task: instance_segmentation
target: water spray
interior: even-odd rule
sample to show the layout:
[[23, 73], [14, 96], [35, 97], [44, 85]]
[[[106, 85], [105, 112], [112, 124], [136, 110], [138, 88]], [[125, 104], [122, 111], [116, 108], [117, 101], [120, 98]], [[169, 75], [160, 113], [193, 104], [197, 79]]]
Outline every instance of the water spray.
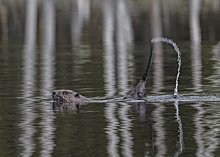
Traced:
[[167, 43], [173, 46], [173, 47], [177, 54], [177, 59], [178, 67], [176, 79], [176, 85], [174, 91], [174, 96], [178, 96], [178, 85], [180, 73], [181, 63], [181, 53], [178, 47], [177, 48], [177, 44], [170, 39], [169, 39], [165, 37], [156, 37], [151, 40], [151, 44], [157, 43], [158, 42], [162, 42]]

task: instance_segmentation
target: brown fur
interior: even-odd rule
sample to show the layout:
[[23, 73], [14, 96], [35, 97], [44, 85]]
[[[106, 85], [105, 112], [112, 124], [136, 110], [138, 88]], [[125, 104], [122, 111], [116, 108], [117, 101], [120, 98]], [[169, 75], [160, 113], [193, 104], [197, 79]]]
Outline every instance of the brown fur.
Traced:
[[61, 89], [59, 90], [57, 90], [53, 91], [52, 97], [54, 102], [61, 103], [59, 104], [68, 103], [81, 103], [82, 101], [86, 102], [84, 101], [89, 101], [90, 99], [86, 97], [81, 95], [78, 93], [71, 90], [67, 90]]

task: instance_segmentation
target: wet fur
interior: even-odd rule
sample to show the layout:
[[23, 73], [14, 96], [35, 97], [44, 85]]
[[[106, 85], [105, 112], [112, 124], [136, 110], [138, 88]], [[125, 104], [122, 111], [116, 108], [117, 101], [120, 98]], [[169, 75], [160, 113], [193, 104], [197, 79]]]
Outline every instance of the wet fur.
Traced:
[[52, 100], [61, 104], [64, 103], [79, 103], [83, 101], [89, 101], [90, 99], [84, 96], [83, 96], [77, 92], [75, 92], [71, 90], [59, 89], [61, 90], [57, 90], [53, 91], [52, 98], [54, 99]]

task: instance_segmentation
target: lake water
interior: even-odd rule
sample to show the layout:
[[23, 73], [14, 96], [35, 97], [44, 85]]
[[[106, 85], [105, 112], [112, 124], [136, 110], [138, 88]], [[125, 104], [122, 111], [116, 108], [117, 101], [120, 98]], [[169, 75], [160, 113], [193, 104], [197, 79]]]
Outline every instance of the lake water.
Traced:
[[[187, 1], [173, 0], [151, 0], [147, 1], [115, 0], [66, 0], [62, 1], [44, 0], [11, 1], [3, 0], [0, 3], [0, 124], [0, 156], [91, 156], [109, 156], [113, 157], [124, 156], [133, 156], [137, 157], [146, 156], [220, 156], [220, 102], [168, 102], [128, 103], [124, 102], [96, 103], [84, 105], [77, 111], [54, 111], [51, 101], [43, 101], [51, 98], [52, 91], [56, 89], [69, 89], [77, 91], [88, 97], [106, 97], [123, 96], [129, 93], [139, 80], [143, 72], [148, 60], [151, 38], [165, 36], [175, 41], [182, 52], [182, 64], [179, 82], [179, 94], [192, 95], [213, 95], [220, 96], [220, 4], [219, 0], [191, 0]], [[157, 43], [154, 48], [153, 61], [147, 84], [147, 95], [170, 95], [174, 92], [177, 69], [177, 55], [173, 48], [167, 44]]]

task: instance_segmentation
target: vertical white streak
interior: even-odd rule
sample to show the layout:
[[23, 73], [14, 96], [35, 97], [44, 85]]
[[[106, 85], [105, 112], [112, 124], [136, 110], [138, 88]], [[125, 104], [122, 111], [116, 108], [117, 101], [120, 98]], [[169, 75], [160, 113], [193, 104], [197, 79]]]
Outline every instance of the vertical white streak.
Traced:
[[[117, 23], [116, 24], [117, 30], [117, 34], [116, 38], [117, 40], [118, 60], [118, 73], [119, 91], [120, 95], [125, 95], [128, 91], [128, 55], [129, 53], [127, 47], [132, 44], [133, 36], [131, 22], [127, 7], [125, 0], [119, 0], [117, 1], [116, 12], [116, 19]], [[125, 103], [120, 103], [120, 107], [118, 113], [121, 120], [121, 123], [120, 134], [122, 138], [122, 147], [121, 145], [123, 157], [124, 156], [128, 156], [127, 157], [133, 156], [132, 145], [133, 147], [133, 138], [131, 132], [132, 125], [132, 121], [128, 114], [128, 112], [131, 107], [131, 106]]]
[[[42, 66], [41, 83], [41, 93], [42, 97], [49, 97], [53, 88], [54, 82], [54, 59], [55, 53], [54, 55], [55, 34], [55, 11], [54, 0], [44, 0], [43, 2], [42, 0], [43, 10], [43, 20], [42, 25], [43, 23], [42, 44], [42, 52], [41, 59], [42, 63], [41, 68]], [[49, 105], [42, 104], [41, 108], [42, 112], [42, 116], [41, 114], [42, 120], [41, 125], [42, 131], [40, 140], [42, 149], [40, 153], [40, 155], [44, 157], [51, 156], [51, 154], [53, 150], [54, 144], [54, 140], [53, 142], [55, 128], [54, 125], [54, 119], [53, 112], [51, 112], [51, 106]]]
[[104, 25], [103, 32], [104, 48], [105, 52], [104, 57], [104, 70], [105, 82], [107, 94], [107, 96], [111, 96], [115, 95], [115, 59], [114, 44], [113, 39], [114, 41], [114, 24], [113, 11], [113, 7], [112, 0], [106, 0], [102, 3], [104, 3], [103, 10], [103, 17]]
[[194, 86], [196, 91], [200, 91], [201, 89], [201, 72], [202, 68], [201, 61], [201, 36], [199, 16], [200, 10], [200, 0], [190, 0], [190, 31], [191, 43], [192, 57], [192, 61], [193, 81], [193, 86]]
[[73, 70], [74, 74], [81, 74], [81, 66], [79, 66], [85, 62], [85, 59], [83, 58], [88, 58], [90, 54], [88, 50], [88, 52], [85, 51], [85, 49], [79, 49], [82, 47], [81, 42], [81, 37], [83, 29], [86, 23], [89, 21], [90, 17], [90, 9], [91, 5], [90, 0], [73, 0], [72, 3], [71, 22], [71, 35], [72, 45], [75, 53], [73, 55], [73, 65], [74, 63]]
[[90, 0], [76, 0], [72, 2], [74, 3], [73, 4], [72, 17], [71, 23], [72, 22], [71, 30], [72, 36], [72, 42], [76, 43], [79, 42], [80, 42], [81, 36], [83, 25], [84, 22], [89, 20], [90, 16]]
[[117, 27], [117, 39], [118, 57], [118, 72], [120, 89], [120, 93], [121, 95], [125, 95], [127, 92], [128, 88], [128, 53], [129, 53], [127, 48], [130, 44], [131, 45], [133, 39], [133, 35], [132, 31], [130, 18], [128, 13], [127, 6], [124, 0], [119, 0], [117, 3], [116, 13]]
[[175, 154], [174, 156], [179, 156], [182, 152], [184, 148], [183, 133], [183, 128], [181, 119], [179, 111], [179, 102], [177, 101], [175, 101], [174, 104], [176, 111], [176, 118], [178, 125], [179, 139], [179, 149]]
[[155, 104], [156, 108], [155, 109], [152, 113], [152, 115], [154, 122], [153, 127], [155, 131], [156, 136], [155, 139], [155, 146], [157, 147], [157, 151], [158, 151], [155, 156], [157, 157], [164, 156], [165, 156], [167, 149], [166, 151], [165, 136], [166, 134], [164, 128], [164, 119], [163, 115], [162, 115], [165, 109], [163, 105], [159, 104]]
[[[215, 152], [218, 148], [220, 139], [219, 137], [220, 125], [219, 114], [220, 116], [220, 109], [218, 105], [214, 104], [209, 105], [208, 108], [204, 109], [201, 104], [200, 104], [195, 106], [195, 107], [198, 111], [195, 117], [196, 127], [196, 138], [198, 146], [198, 148], [199, 148], [196, 154], [201, 156], [202, 153], [204, 156], [214, 156]], [[214, 47], [213, 45], [212, 56], [212, 60], [216, 62], [216, 66], [214, 66], [214, 71], [213, 75], [209, 76], [209, 80], [213, 83], [212, 86], [218, 89], [220, 84], [219, 82], [220, 70], [219, 66], [220, 52], [220, 42], [218, 42]]]
[[196, 154], [198, 156], [210, 156], [210, 157], [214, 156], [215, 152], [218, 148], [219, 143], [219, 139], [220, 123], [219, 118], [220, 114], [219, 110], [219, 106], [215, 104], [212, 105], [214, 106], [209, 106], [208, 108], [204, 109], [201, 104], [197, 104], [193, 106], [197, 109], [197, 114], [196, 112], [194, 120], [195, 126], [195, 138], [197, 145], [198, 148]]
[[213, 45], [212, 56], [213, 54], [212, 59], [213, 60], [215, 61], [217, 66], [214, 67], [214, 74], [210, 76], [209, 75], [209, 80], [213, 82], [213, 83], [212, 87], [213, 86], [218, 89], [219, 89], [220, 83], [220, 62], [219, 64], [220, 56], [220, 42], [218, 42], [214, 47]]
[[[159, 104], [155, 104], [155, 109], [152, 113], [153, 118], [154, 122], [153, 127], [155, 131], [156, 135], [155, 140], [155, 147], [156, 145], [158, 151], [156, 155], [157, 156], [165, 156], [166, 152], [165, 135], [165, 131], [163, 126], [164, 124], [164, 120], [163, 115], [162, 115], [165, 109], [163, 105]], [[153, 92], [157, 94], [160, 92], [163, 87], [163, 58], [161, 45], [157, 44], [154, 48], [154, 56], [153, 75], [153, 81], [154, 79], [153, 86]], [[152, 10], [151, 21], [152, 37], [156, 37], [161, 36], [162, 32], [161, 15], [160, 5], [160, 1], [156, 0], [152, 1], [151, 0], [152, 6], [151, 5]]]
[[35, 46], [36, 37], [36, 33], [37, 21], [36, 22], [37, 18], [37, 1], [35, 0], [28, 0], [27, 3], [26, 19], [25, 28], [25, 47], [26, 45], [29, 49], [33, 49]]
[[[113, 1], [111, 0], [105, 0], [103, 3], [103, 19], [104, 23], [103, 32], [103, 38], [104, 44], [103, 42], [104, 48], [104, 78], [105, 86], [106, 96], [110, 97], [115, 95], [115, 61], [114, 44], [113, 39], [114, 41], [114, 20], [113, 11], [114, 13], [113, 6]], [[115, 157], [119, 157], [118, 146], [119, 142], [117, 126], [119, 125], [119, 123], [116, 117], [116, 115], [117, 105], [113, 103], [107, 103], [105, 109], [105, 117], [107, 122], [106, 133], [108, 141], [107, 151], [108, 151], [109, 156]]]
[[[219, 107], [213, 106], [209, 106], [209, 108], [208, 109], [204, 109], [204, 107], [199, 103], [193, 106], [199, 111], [195, 114], [195, 118], [194, 121], [196, 129], [195, 134], [195, 139], [198, 146], [198, 148], [196, 154], [198, 156], [214, 156], [214, 151], [218, 148], [219, 142], [219, 117]], [[190, 26], [191, 30], [190, 31], [191, 39], [192, 61], [193, 61], [192, 65], [193, 79], [193, 85], [196, 92], [201, 91], [202, 79], [202, 71], [201, 50], [201, 38], [200, 19], [199, 21], [200, 13], [200, 7], [201, 1], [199, 0], [190, 0]], [[213, 58], [217, 59], [218, 62], [218, 60], [214, 54]], [[218, 86], [218, 85], [214, 83], [214, 86]], [[211, 79], [215, 81], [215, 78]]]
[[27, 2], [26, 11], [25, 32], [25, 46], [23, 56], [23, 82], [22, 87], [23, 87], [22, 91], [23, 93], [24, 101], [21, 105], [22, 119], [22, 123], [21, 121], [20, 126], [23, 131], [19, 140], [23, 149], [21, 155], [22, 156], [27, 157], [32, 156], [34, 149], [34, 145], [33, 138], [35, 131], [34, 125], [33, 122], [35, 120], [36, 116], [34, 113], [34, 105], [32, 97], [34, 96], [35, 86], [35, 81], [36, 70], [35, 66], [36, 60], [35, 47], [36, 35], [36, 31], [37, 9], [37, 1], [35, 0], [28, 0]]
[[43, 20], [42, 25], [43, 23], [42, 41], [41, 46], [42, 44], [42, 53], [41, 57], [42, 63], [42, 78], [41, 76], [42, 82], [42, 88], [41, 92], [43, 96], [49, 96], [51, 95], [51, 91], [53, 87], [54, 83], [54, 64], [55, 56], [54, 52], [55, 40], [55, 15], [54, 0], [44, 0], [42, 6], [43, 4], [43, 12], [42, 17], [43, 15]]
[[123, 156], [130, 157], [134, 156], [133, 155], [133, 149], [132, 151], [133, 143], [133, 137], [131, 132], [132, 126], [132, 120], [129, 116], [129, 110], [131, 110], [131, 106], [125, 103], [120, 103], [120, 108], [118, 112], [120, 119], [121, 119], [121, 123], [120, 134], [122, 138], [122, 152]]
[[108, 144], [107, 149], [109, 156], [114, 157], [119, 157], [118, 147], [119, 141], [118, 132], [117, 128], [119, 125], [118, 119], [116, 117], [115, 112], [116, 114], [117, 105], [113, 103], [107, 103], [105, 109], [105, 117], [106, 119], [108, 124], [105, 130], [106, 130], [106, 132], [108, 140]]
[[[157, 45], [154, 45], [154, 56], [153, 63], [154, 61], [153, 70], [153, 75], [158, 77], [154, 77], [155, 81], [154, 82], [154, 92], [157, 94], [163, 87], [163, 56], [162, 51], [161, 44], [158, 43]], [[155, 0], [151, 2], [152, 4], [151, 9], [152, 7], [151, 22], [152, 37], [158, 37], [162, 35], [162, 30], [161, 17], [160, 2], [157, 0]]]
[[[191, 44], [192, 56], [191, 54], [192, 60], [192, 72], [193, 84], [195, 91], [200, 91], [201, 89], [201, 35], [199, 21], [200, 4], [200, 0], [190, 0], [190, 30]], [[203, 118], [205, 112], [203, 108], [200, 103], [194, 106], [197, 110], [194, 121], [196, 130], [195, 131], [195, 139], [198, 146], [196, 154], [198, 156], [204, 155], [205, 149], [205, 142], [202, 137], [204, 133], [204, 129], [202, 123], [202, 116]]]
[[195, 127], [195, 140], [197, 144], [197, 150], [196, 155], [199, 156], [203, 156], [205, 151], [205, 142], [203, 138], [201, 137], [203, 136], [205, 131], [204, 131], [202, 119], [203, 119], [205, 112], [203, 108], [200, 103], [195, 105], [194, 104], [194, 108], [198, 109], [197, 110], [197, 114], [196, 112], [194, 119]]
[[[199, 18], [200, 12], [200, 0], [190, 0], [190, 32], [191, 42], [191, 46], [192, 56], [191, 54], [192, 60], [192, 68], [193, 86], [195, 91], [201, 91], [201, 72], [202, 68], [201, 61], [201, 37], [200, 22]], [[200, 103], [197, 104], [193, 106], [197, 109], [197, 114], [196, 112], [194, 122], [195, 124], [195, 138], [197, 145], [197, 150], [196, 155], [199, 156], [205, 156], [206, 151], [205, 144], [206, 142], [203, 137], [204, 137], [205, 131], [203, 123], [204, 123], [205, 119], [203, 119], [204, 115], [205, 115], [205, 111]]]

